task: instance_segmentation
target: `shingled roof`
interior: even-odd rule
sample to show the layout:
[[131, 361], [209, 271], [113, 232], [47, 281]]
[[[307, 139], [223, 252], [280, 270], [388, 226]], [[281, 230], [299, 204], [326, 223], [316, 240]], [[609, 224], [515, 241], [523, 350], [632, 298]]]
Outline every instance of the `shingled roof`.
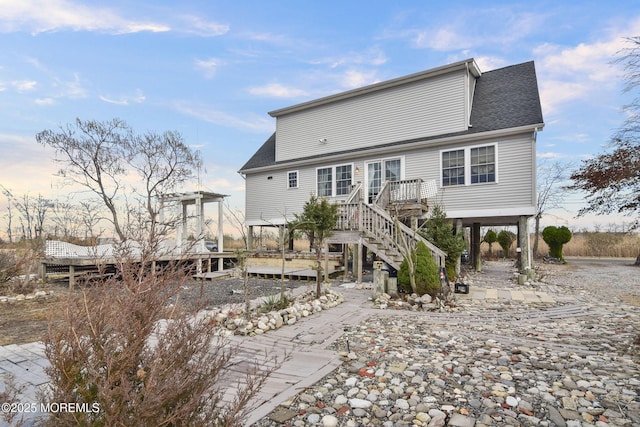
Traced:
[[[543, 125], [543, 120], [534, 63], [531, 61], [486, 72], [481, 75], [477, 80], [470, 119], [471, 127], [466, 131], [443, 135], [438, 135], [424, 138], [393, 142], [375, 147], [393, 146], [448, 137], [537, 125]], [[275, 162], [275, 152], [276, 136], [274, 132], [269, 138], [239, 171], [244, 172], [253, 169], [287, 163], [299, 160], [307, 159], [307, 157], [283, 162]], [[342, 154], [352, 152], [365, 151], [371, 147], [352, 150], [345, 150]], [[324, 156], [315, 156], [319, 158]]]

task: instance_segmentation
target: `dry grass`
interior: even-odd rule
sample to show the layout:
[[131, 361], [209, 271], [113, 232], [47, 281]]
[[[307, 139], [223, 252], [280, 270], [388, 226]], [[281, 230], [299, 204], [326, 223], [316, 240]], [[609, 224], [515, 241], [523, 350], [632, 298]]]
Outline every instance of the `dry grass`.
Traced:
[[[571, 240], [563, 246], [563, 256], [598, 257], [610, 257], [633, 258], [637, 257], [640, 252], [640, 236], [636, 234], [608, 233], [601, 232], [591, 232], [587, 233], [577, 233], [573, 235]], [[548, 254], [548, 247], [544, 241], [540, 238], [539, 247], [539, 254]]]

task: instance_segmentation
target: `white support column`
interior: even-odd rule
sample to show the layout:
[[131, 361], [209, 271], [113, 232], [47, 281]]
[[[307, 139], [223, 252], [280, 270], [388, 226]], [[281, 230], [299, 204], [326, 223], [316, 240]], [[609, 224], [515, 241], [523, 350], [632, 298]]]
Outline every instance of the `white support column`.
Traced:
[[[203, 204], [202, 198], [196, 197], [194, 201], [195, 210], [196, 228], [196, 234], [195, 238], [196, 240], [195, 249], [198, 253], [202, 253], [205, 249], [204, 247], [203, 226], [204, 219]], [[201, 265], [198, 266], [201, 268]]]
[[224, 249], [223, 243], [224, 237], [223, 221], [224, 215], [224, 209], [223, 202], [219, 200], [218, 205], [218, 251], [223, 253]]
[[180, 254], [184, 253], [184, 243], [187, 238], [187, 204], [182, 201], [182, 211], [180, 220], [180, 224], [177, 229], [177, 238], [176, 245]]

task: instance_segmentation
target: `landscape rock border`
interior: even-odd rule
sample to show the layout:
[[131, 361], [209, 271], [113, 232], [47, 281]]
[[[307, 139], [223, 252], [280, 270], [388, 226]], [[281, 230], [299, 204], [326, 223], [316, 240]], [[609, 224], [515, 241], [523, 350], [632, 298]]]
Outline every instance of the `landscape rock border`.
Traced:
[[331, 308], [344, 302], [344, 295], [328, 290], [319, 298], [315, 298], [315, 291], [309, 290], [294, 298], [289, 307], [264, 313], [260, 313], [260, 306], [253, 309], [248, 320], [245, 316], [245, 310], [242, 305], [230, 305], [209, 310], [202, 310], [196, 314], [196, 319], [206, 321], [217, 328], [217, 334], [224, 336], [239, 335], [250, 336], [261, 335], [271, 330], [275, 330], [287, 325], [292, 325], [301, 319]]

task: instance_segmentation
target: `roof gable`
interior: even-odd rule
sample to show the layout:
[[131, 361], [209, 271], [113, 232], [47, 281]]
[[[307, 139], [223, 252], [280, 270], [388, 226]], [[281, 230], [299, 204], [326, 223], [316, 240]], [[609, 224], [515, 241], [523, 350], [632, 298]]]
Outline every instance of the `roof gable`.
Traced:
[[[474, 93], [470, 118], [471, 127], [465, 131], [453, 134], [439, 135], [421, 139], [426, 141], [446, 137], [538, 125], [543, 125], [543, 120], [534, 63], [531, 61], [482, 73], [477, 79]], [[253, 169], [289, 163], [275, 161], [276, 145], [276, 134], [274, 133], [258, 150], [240, 170], [242, 172]], [[311, 108], [320, 102], [324, 104], [342, 99], [339, 94], [269, 113], [274, 116], [306, 108]], [[418, 142], [414, 139], [402, 141], [396, 141], [385, 146], [398, 146], [404, 144]], [[387, 88], [384, 83], [368, 86], [368, 90]], [[358, 96], [357, 90], [347, 92], [347, 96]], [[344, 150], [345, 153], [365, 150]], [[424, 72], [406, 77], [422, 75]], [[301, 156], [300, 161], [309, 157]], [[400, 82], [401, 78], [390, 82]], [[315, 156], [321, 158], [325, 156]]]

